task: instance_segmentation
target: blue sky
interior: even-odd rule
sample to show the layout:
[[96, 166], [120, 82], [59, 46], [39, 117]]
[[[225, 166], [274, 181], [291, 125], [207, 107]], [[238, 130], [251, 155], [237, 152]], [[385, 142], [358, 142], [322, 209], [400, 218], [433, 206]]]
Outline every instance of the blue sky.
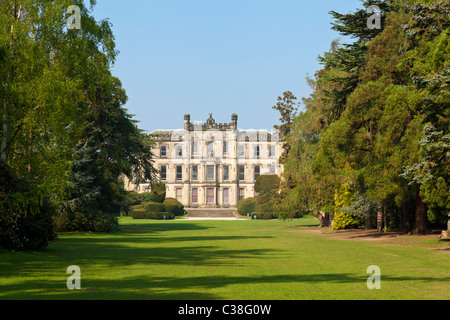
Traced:
[[271, 108], [276, 104], [277, 97], [287, 90], [291, 91], [299, 98], [308, 96], [311, 92], [305, 80], [308, 74], [312, 76], [320, 67], [316, 57], [329, 49], [331, 41], [340, 35], [331, 29], [329, 10], [334, 10], [341, 13], [353, 12], [362, 5], [359, 0], [338, 1], [334, 0], [309, 1], [293, 0], [130, 0], [126, 1], [112, 0], [99, 0], [93, 13], [97, 20], [108, 18], [113, 26], [117, 48], [120, 52], [112, 73], [121, 80], [129, 98], [126, 107], [139, 123], [139, 127], [150, 132], [156, 129], [177, 129], [183, 127], [184, 114], [191, 114], [191, 121], [205, 121], [212, 112], [217, 122], [231, 122], [232, 112], [239, 115], [238, 127], [244, 129], [272, 129], [274, 124], [279, 124], [279, 114]]

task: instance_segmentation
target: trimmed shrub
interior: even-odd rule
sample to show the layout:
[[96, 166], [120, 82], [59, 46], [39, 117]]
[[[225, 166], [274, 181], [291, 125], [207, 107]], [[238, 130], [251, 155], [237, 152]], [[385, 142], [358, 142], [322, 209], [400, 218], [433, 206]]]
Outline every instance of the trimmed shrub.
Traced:
[[171, 213], [165, 212], [157, 212], [137, 211], [133, 211], [132, 214], [133, 219], [143, 219], [162, 220], [173, 220], [175, 217], [175, 215]]
[[72, 213], [61, 213], [55, 216], [53, 220], [54, 226], [57, 232], [72, 232], [76, 231], [87, 232], [109, 232], [114, 231], [118, 229], [118, 220], [116, 216], [109, 214], [101, 212], [91, 213], [93, 212], [76, 212]]
[[163, 203], [166, 197], [166, 187], [164, 183], [152, 183], [151, 186], [151, 201], [157, 203]]
[[254, 212], [255, 212], [256, 208], [257, 202], [255, 198], [246, 198], [248, 199], [241, 200], [238, 202], [237, 207], [238, 213], [245, 216]]
[[176, 216], [183, 216], [185, 211], [184, 209], [184, 205], [180, 202], [174, 198], [166, 198], [164, 202], [165, 207], [165, 211], [173, 214]]
[[140, 205], [136, 205], [131, 207], [131, 211], [142, 209], [144, 211], [145, 211], [144, 206], [144, 204], [138, 204]]
[[163, 203], [159, 203], [151, 202], [150, 203], [146, 203], [143, 207], [146, 212], [165, 212], [166, 209], [164, 204]]

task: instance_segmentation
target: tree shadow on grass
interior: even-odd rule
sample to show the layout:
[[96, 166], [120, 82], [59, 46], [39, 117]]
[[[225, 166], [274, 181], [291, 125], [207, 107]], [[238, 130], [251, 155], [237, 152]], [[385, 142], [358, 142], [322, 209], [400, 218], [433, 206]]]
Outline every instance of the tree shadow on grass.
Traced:
[[[173, 271], [177, 266], [194, 266], [207, 267], [238, 266], [245, 267], [249, 260], [258, 259], [268, 264], [286, 255], [284, 251], [248, 247], [245, 243], [246, 239], [254, 244], [257, 239], [265, 240], [271, 237], [264, 237], [224, 235], [186, 236], [182, 232], [186, 230], [204, 230], [210, 228], [192, 223], [186, 224], [150, 224], [125, 225], [129, 229], [125, 232], [102, 235], [96, 234], [77, 236], [68, 236], [41, 252], [12, 254], [0, 260], [0, 299], [36, 299], [143, 300], [199, 300], [212, 299], [217, 300], [223, 298], [210, 291], [233, 285], [243, 285], [241, 291], [245, 290], [245, 285], [266, 284], [285, 284], [290, 288], [291, 284], [310, 283], [328, 283], [332, 284], [359, 283], [364, 288], [368, 275], [364, 274], [331, 274], [327, 273], [287, 275], [207, 275], [197, 276], [180, 274], [178, 277]], [[69, 292], [66, 286], [67, 275], [66, 270], [69, 265], [79, 265], [82, 270], [82, 291]], [[430, 277], [395, 277], [383, 274], [382, 281], [418, 281], [434, 283], [445, 283], [450, 281], [449, 277], [438, 279]], [[168, 237], [164, 232], [169, 231], [180, 231], [181, 236]], [[235, 241], [234, 246], [220, 246], [221, 241]], [[164, 273], [170, 267], [171, 277]], [[115, 267], [114, 272], [108, 273], [110, 267]]]
[[[63, 299], [92, 300], [216, 300], [224, 299], [218, 295], [209, 291], [237, 284], [244, 286], [240, 289], [244, 292], [247, 285], [272, 284], [280, 285], [285, 283], [289, 286], [304, 283], [316, 284], [321, 283], [333, 284], [360, 283], [362, 289], [366, 288], [367, 276], [346, 273], [338, 274], [325, 274], [291, 275], [251, 276], [219, 276], [179, 277], [150, 276], [103, 280], [94, 280], [88, 279], [82, 280], [82, 290], [71, 292], [66, 288], [64, 281], [58, 282], [30, 281], [19, 284], [0, 286], [1, 292], [6, 293], [6, 299], [50, 299], [59, 300]], [[444, 283], [450, 281], [450, 277], [439, 279], [428, 277], [399, 277], [384, 275], [382, 281], [406, 281], [437, 282]], [[251, 300], [255, 298], [250, 296], [245, 299]]]
[[153, 221], [140, 220], [139, 223], [131, 224], [124, 223], [120, 225], [120, 232], [112, 234], [122, 234], [123, 232], [130, 233], [145, 233], [145, 234], [162, 232], [173, 231], [204, 231], [204, 230], [216, 228], [216, 227], [202, 225], [194, 223], [186, 223], [175, 221], [160, 222], [156, 223]]
[[[140, 265], [144, 268], [157, 268], [161, 269], [165, 266], [236, 266], [244, 264], [250, 259], [272, 259], [283, 254], [272, 249], [263, 249], [247, 247], [245, 241], [254, 241], [260, 239], [268, 239], [272, 237], [234, 236], [214, 236], [191, 236], [175, 237], [159, 236], [145, 229], [147, 232], [132, 233], [110, 234], [102, 235], [98, 234], [74, 235], [58, 240], [55, 244], [40, 252], [12, 254], [7, 258], [0, 262], [0, 278], [28, 277], [40, 273], [45, 277], [50, 273], [64, 272], [68, 266], [75, 265], [86, 268], [90, 268], [94, 265], [104, 268], [121, 267], [125, 268], [136, 265]], [[230, 247], [220, 245], [221, 241], [234, 241], [234, 245]]]

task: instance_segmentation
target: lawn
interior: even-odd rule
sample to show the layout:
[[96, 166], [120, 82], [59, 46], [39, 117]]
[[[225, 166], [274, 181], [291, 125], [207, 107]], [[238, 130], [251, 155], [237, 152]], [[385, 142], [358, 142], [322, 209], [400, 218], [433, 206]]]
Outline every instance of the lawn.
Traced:
[[[121, 231], [109, 234], [72, 233], [62, 235], [43, 251], [28, 253], [0, 251], [0, 299], [149, 299], [153, 300], [172, 299], [292, 300], [323, 299], [450, 299], [450, 243], [436, 239], [389, 242], [337, 239], [332, 232], [319, 230], [316, 219], [302, 219], [289, 222], [277, 221], [192, 221], [186, 220], [162, 221], [134, 220], [130, 218], [121, 218]], [[65, 285], [69, 276], [66, 270], [71, 264], [81, 267], [81, 290], [69, 291]], [[367, 267], [377, 265], [381, 270], [381, 290], [371, 290], [367, 289]]]

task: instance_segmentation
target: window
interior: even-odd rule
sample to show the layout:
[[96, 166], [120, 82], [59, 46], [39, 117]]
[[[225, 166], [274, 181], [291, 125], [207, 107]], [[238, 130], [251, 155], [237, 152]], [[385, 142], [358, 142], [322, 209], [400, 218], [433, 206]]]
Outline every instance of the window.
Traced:
[[213, 166], [207, 166], [207, 181], [214, 181], [215, 179], [215, 167]]
[[223, 153], [225, 156], [228, 152], [228, 144], [225, 140], [223, 143]]
[[163, 158], [167, 157], [167, 147], [165, 146], [161, 146], [160, 151], [160, 157]]
[[207, 157], [213, 157], [214, 155], [214, 142], [209, 142], [207, 145]]
[[177, 158], [181, 158], [183, 155], [183, 150], [181, 146], [177, 146], [176, 151], [176, 156]]
[[276, 168], [273, 164], [271, 167], [270, 165], [270, 171], [272, 174], [276, 174]]
[[207, 191], [207, 204], [214, 204], [215, 196], [214, 197], [215, 189], [213, 188], [208, 188]]
[[260, 175], [261, 171], [261, 167], [259, 166], [255, 166], [254, 169], [254, 180], [256, 181], [257, 179]]
[[244, 195], [245, 189], [241, 188], [239, 190], [239, 200], [244, 200]]
[[181, 202], [182, 200], [182, 188], [177, 188], [176, 191], [176, 199]]
[[198, 142], [193, 142], [192, 149], [193, 154], [198, 154]]
[[228, 205], [229, 203], [229, 188], [224, 188], [223, 193], [223, 203], [224, 205]]
[[177, 181], [181, 181], [183, 179], [182, 166], [177, 166], [176, 169], [176, 179]]
[[231, 167], [227, 166], [224, 166], [223, 169], [223, 181], [229, 181], [229, 168]]
[[239, 148], [238, 153], [240, 158], [241, 157], [245, 157], [245, 147], [244, 145], [240, 145]]
[[254, 156], [257, 158], [261, 157], [260, 156], [260, 147], [258, 146], [255, 147]]
[[239, 181], [244, 181], [245, 179], [245, 167], [243, 166], [239, 166]]
[[167, 179], [167, 166], [161, 166], [160, 171], [160, 177], [162, 181], [168, 180]]
[[198, 166], [193, 166], [192, 169], [192, 180], [194, 181], [198, 181]]
[[275, 146], [270, 146], [269, 157], [275, 157], [276, 153]]
[[198, 188], [193, 188], [192, 191], [192, 203], [194, 204], [198, 204]]

